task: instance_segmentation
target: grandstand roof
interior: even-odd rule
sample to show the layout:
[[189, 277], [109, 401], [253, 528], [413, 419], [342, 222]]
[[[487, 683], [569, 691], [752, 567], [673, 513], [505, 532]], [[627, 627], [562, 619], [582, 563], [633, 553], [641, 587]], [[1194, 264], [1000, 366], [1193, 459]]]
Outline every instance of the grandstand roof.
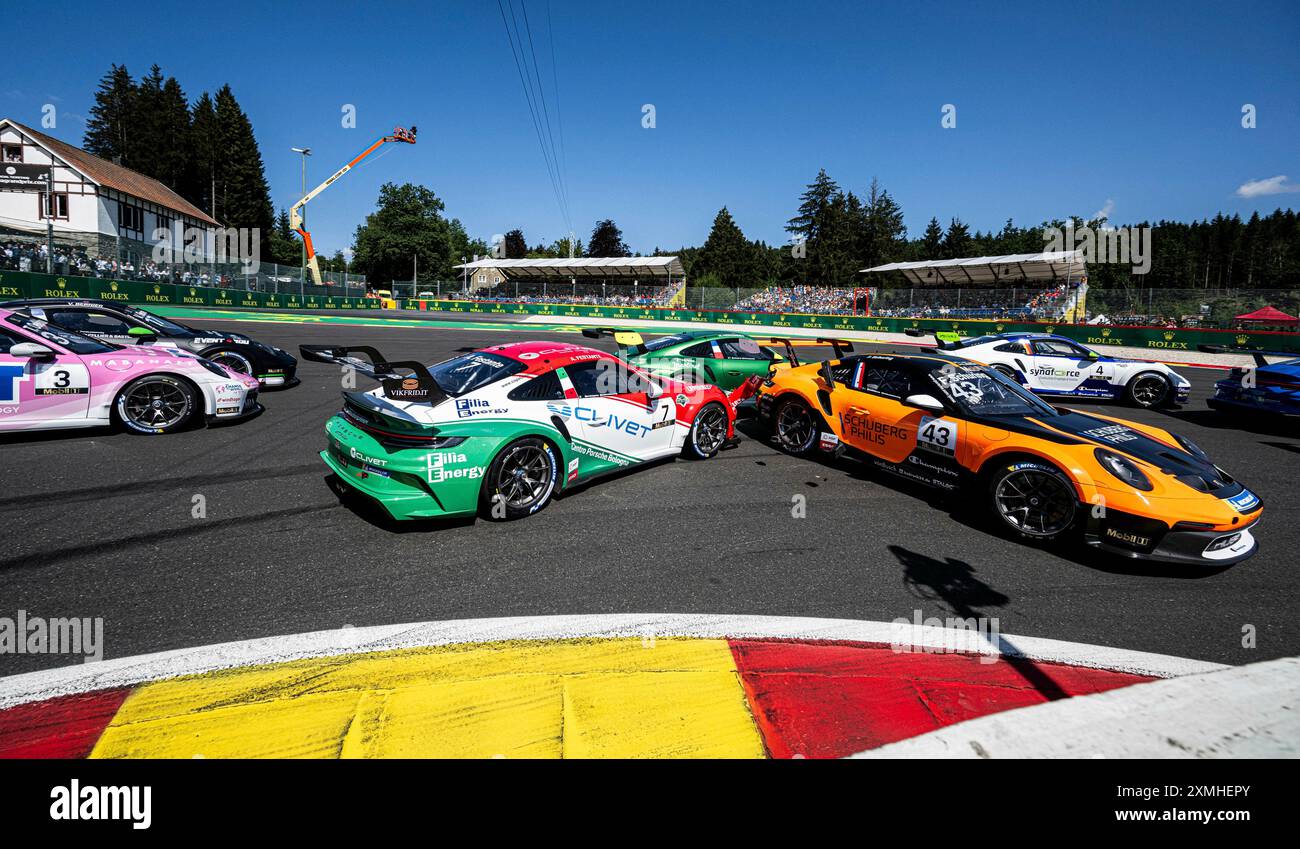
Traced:
[[920, 286], [959, 285], [994, 285], [1014, 282], [1077, 279], [1083, 275], [1085, 268], [1082, 250], [1065, 251], [891, 263], [861, 270], [862, 273], [898, 271], [914, 284]]
[[455, 266], [459, 270], [491, 269], [500, 271], [510, 278], [611, 278], [615, 277], [632, 278], [647, 278], [675, 276], [684, 276], [684, 267], [677, 256], [653, 256], [647, 257], [581, 258], [561, 259], [501, 259], [487, 258]]

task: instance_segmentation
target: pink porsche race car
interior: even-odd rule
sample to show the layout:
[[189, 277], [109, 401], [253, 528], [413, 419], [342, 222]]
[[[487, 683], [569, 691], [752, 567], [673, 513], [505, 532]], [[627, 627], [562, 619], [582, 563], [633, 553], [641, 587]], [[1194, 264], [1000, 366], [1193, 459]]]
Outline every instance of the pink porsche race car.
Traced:
[[138, 433], [159, 434], [180, 430], [202, 415], [207, 421], [229, 421], [261, 413], [257, 378], [233, 372], [222, 365], [176, 349], [145, 346], [119, 346], [50, 325], [38, 318], [0, 309], [0, 433], [113, 425]]

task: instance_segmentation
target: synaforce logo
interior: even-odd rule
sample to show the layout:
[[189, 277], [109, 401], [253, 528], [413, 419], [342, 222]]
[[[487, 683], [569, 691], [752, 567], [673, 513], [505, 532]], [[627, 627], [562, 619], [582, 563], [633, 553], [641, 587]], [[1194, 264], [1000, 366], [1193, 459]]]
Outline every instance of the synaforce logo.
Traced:
[[1081, 371], [1070, 369], [1058, 369], [1052, 366], [1039, 366], [1029, 369], [1029, 375], [1039, 377], [1057, 377], [1069, 379], [1076, 379], [1081, 377]]

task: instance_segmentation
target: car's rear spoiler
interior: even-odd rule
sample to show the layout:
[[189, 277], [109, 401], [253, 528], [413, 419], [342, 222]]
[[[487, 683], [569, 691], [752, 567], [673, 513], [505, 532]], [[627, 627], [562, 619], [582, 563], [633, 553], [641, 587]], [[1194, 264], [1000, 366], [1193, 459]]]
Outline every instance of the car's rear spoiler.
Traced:
[[[933, 334], [936, 341], [935, 347], [939, 350], [954, 350], [961, 347], [961, 338], [958, 333], [950, 331], [941, 331]], [[906, 328], [904, 331], [905, 335], [915, 338], [917, 338], [929, 335], [928, 331], [917, 328]]]
[[[382, 385], [384, 397], [396, 401], [425, 402], [436, 405], [448, 397], [434, 379], [424, 364], [414, 361], [390, 361], [374, 348], [367, 346], [343, 346], [299, 345], [300, 354], [304, 359], [316, 362], [342, 365], [380, 381]], [[370, 361], [359, 359], [351, 354], [361, 354]], [[402, 374], [396, 369], [407, 369], [411, 374]]]
[[849, 340], [833, 338], [821, 338], [811, 339], [799, 337], [750, 337], [758, 345], [781, 345], [785, 347], [787, 357], [792, 365], [797, 367], [800, 363], [795, 348], [800, 347], [832, 347], [836, 359], [840, 359], [847, 353], [853, 353], [853, 343]]
[[1251, 355], [1257, 367], [1263, 367], [1269, 365], [1266, 358], [1270, 356], [1288, 359], [1295, 359], [1298, 355], [1294, 352], [1271, 351], [1259, 349], [1209, 344], [1198, 344], [1197, 348], [1199, 352], [1217, 354], [1232, 354]]
[[583, 336], [595, 339], [606, 337], [612, 337], [621, 350], [626, 349], [638, 354], [642, 354], [646, 352], [643, 338], [640, 333], [633, 331], [620, 330], [613, 328], [585, 328], [581, 331]]

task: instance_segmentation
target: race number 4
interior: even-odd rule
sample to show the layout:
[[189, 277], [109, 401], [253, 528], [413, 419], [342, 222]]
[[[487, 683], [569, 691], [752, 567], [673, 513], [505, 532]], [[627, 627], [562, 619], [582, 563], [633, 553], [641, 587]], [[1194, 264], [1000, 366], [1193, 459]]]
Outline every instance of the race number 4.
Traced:
[[924, 416], [921, 421], [917, 433], [918, 448], [952, 457], [955, 456], [955, 449], [958, 437], [958, 423], [955, 421]]

